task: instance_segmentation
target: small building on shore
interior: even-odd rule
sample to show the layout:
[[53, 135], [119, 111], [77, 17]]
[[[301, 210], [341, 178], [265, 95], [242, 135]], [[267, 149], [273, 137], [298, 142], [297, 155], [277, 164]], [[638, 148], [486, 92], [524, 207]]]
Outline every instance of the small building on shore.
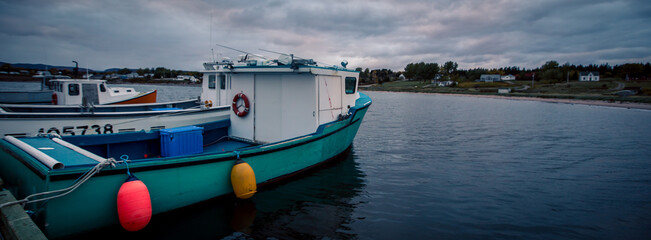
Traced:
[[479, 81], [482, 82], [494, 82], [501, 81], [501, 78], [499, 74], [482, 74]]
[[144, 77], [138, 74], [139, 73], [131, 72], [133, 73], [126, 74], [126, 77], [129, 79], [140, 78]]
[[440, 81], [436, 82], [436, 86], [441, 87], [449, 87], [454, 85], [457, 83], [454, 81], [449, 80], [447, 81]]
[[175, 80], [180, 81], [188, 80], [192, 82], [198, 82], [198, 79], [193, 76], [189, 75], [178, 75]]
[[510, 81], [515, 80], [515, 76], [510, 74], [509, 75], [505, 75], [501, 76], [501, 80], [504, 81]]
[[599, 73], [600, 72], [580, 72], [579, 75], [579, 81], [598, 81], [600, 80]]
[[498, 94], [506, 94], [511, 93], [512, 89], [510, 88], [498, 88]]

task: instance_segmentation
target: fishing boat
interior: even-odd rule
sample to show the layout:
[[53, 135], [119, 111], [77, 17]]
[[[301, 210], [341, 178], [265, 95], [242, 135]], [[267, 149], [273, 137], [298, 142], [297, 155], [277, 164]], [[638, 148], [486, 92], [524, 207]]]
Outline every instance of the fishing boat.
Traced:
[[89, 104], [96, 105], [101, 104], [105, 105], [118, 104], [127, 104], [156, 103], [157, 91], [153, 90], [148, 92], [137, 92], [134, 88], [120, 87], [108, 87], [105, 80], [75, 79], [55, 79], [50, 81], [50, 85], [53, 90], [52, 101], [52, 105], [60, 105]]
[[77, 135], [109, 134], [126, 132], [147, 131], [192, 125], [206, 123], [229, 117], [229, 105], [219, 106], [215, 105], [207, 106], [197, 99], [186, 100], [148, 104], [100, 105], [35, 105], [13, 104], [0, 104], [0, 136], [33, 136], [52, 133], [64, 136]]
[[156, 103], [157, 91], [153, 90], [148, 92], [137, 92], [134, 88], [122, 87], [108, 87], [105, 80], [83, 79], [50, 79], [42, 76], [41, 91], [2, 91], [0, 95], [0, 103], [15, 104], [40, 104], [63, 105], [76, 105], [87, 104], [98, 105], [129, 104]]
[[275, 61], [249, 61], [238, 64], [209, 64], [203, 78], [214, 79], [214, 91], [206, 90], [205, 97], [213, 97], [213, 102], [225, 99], [231, 103], [228, 118], [207, 123], [169, 129], [101, 135], [55, 137], [19, 137], [5, 136], [0, 142], [0, 175], [9, 189], [22, 203], [49, 238], [60, 238], [118, 224], [130, 231], [141, 229], [157, 214], [180, 208], [223, 195], [235, 195], [240, 198], [253, 198], [258, 186], [271, 183], [319, 165], [338, 156], [350, 147], [371, 102], [369, 97], [358, 91], [359, 72], [333, 66], [319, 66], [313, 60], [295, 59], [290, 55]]

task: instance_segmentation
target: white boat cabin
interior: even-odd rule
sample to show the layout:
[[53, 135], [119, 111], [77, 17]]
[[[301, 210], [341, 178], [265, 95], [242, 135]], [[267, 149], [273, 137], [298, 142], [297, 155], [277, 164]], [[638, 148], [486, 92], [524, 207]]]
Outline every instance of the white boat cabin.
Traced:
[[99, 104], [109, 104], [131, 99], [141, 93], [136, 91], [132, 88], [118, 87], [108, 87], [105, 80], [66, 79], [55, 79], [50, 81], [50, 85], [53, 91], [52, 102], [54, 105], [58, 105]]
[[211, 72], [203, 74], [202, 88], [201, 99], [207, 107], [222, 106], [232, 104], [227, 98], [226, 79], [226, 74], [221, 72]]
[[248, 62], [244, 65], [226, 65], [216, 64], [206, 67], [203, 84], [202, 100], [212, 102], [213, 106], [226, 105], [232, 105], [230, 136], [244, 140], [260, 143], [269, 143], [302, 136], [315, 132], [319, 126], [332, 122], [347, 116], [351, 107], [355, 105], [355, 101], [359, 98], [358, 85], [359, 72], [339, 67], [320, 67], [315, 64], [294, 63], [283, 64], [275, 62], [271, 65], [268, 61], [256, 63]]

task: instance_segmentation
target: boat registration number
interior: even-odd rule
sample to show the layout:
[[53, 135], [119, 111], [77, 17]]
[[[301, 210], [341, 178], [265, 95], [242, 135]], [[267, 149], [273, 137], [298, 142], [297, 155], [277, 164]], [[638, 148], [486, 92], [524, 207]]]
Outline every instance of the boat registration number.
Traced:
[[114, 133], [112, 124], [105, 124], [103, 127], [99, 125], [95, 125], [87, 126], [89, 125], [81, 126], [63, 126], [61, 130], [56, 127], [52, 127], [46, 130], [45, 128], [40, 128], [38, 132], [39, 134], [54, 133], [61, 135], [73, 135], [80, 134], [78, 135], [95, 134], [109, 134]]

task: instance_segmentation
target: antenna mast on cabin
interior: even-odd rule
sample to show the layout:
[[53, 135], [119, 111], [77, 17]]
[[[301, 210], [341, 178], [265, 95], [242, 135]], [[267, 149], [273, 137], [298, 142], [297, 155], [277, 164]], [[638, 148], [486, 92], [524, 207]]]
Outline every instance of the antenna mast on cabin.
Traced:
[[[284, 53], [268, 50], [263, 49], [259, 49], [259, 50], [272, 53], [289, 56], [293, 59], [295, 58], [299, 59], [310, 60], [308, 61], [313, 61], [313, 59], [309, 59], [298, 56], [293, 55], [295, 54], [290, 54]], [[314, 61], [314, 63], [318, 63], [323, 65], [324, 66], [336, 66], [334, 65], [322, 62], [316, 61]]]
[[212, 30], [213, 16], [213, 12], [211, 9], [210, 26], [210, 39], [209, 46], [211, 49], [211, 58], [212, 56], [211, 62], [215, 62], [214, 49], [212, 47]]
[[219, 44], [215, 44], [215, 45], [232, 50], [246, 54], [262, 58], [266, 60], [268, 60], [269, 59], [261, 55], [251, 53], [241, 50], [233, 48], [223, 45]]
[[[259, 50], [267, 52], [272, 53], [283, 55], [289, 55], [287, 56], [292, 55], [294, 54], [288, 54], [274, 51], [262, 49], [257, 49]], [[299, 56], [298, 58], [300, 58]]]

